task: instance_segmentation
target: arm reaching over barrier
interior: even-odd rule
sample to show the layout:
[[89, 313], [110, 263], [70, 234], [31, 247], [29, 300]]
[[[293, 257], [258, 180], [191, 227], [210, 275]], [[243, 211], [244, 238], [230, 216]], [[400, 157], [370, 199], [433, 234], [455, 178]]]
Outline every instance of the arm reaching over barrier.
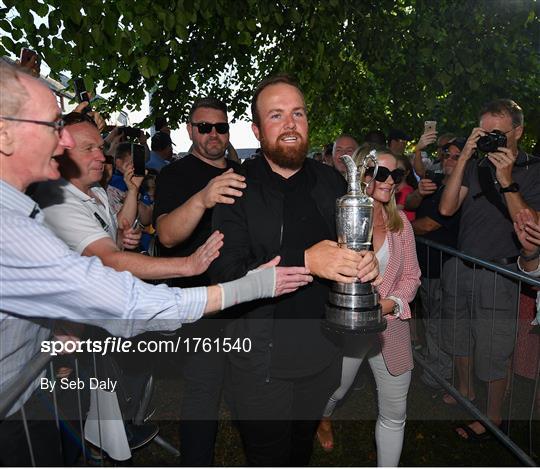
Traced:
[[224, 309], [240, 303], [253, 300], [278, 296], [296, 291], [299, 288], [311, 282], [313, 278], [305, 267], [277, 267], [281, 257], [277, 256], [275, 258], [256, 269], [249, 272], [245, 276], [233, 281], [223, 283], [216, 285], [221, 290], [214, 292], [215, 286], [209, 287], [208, 292], [208, 303], [205, 313], [220, 309]]

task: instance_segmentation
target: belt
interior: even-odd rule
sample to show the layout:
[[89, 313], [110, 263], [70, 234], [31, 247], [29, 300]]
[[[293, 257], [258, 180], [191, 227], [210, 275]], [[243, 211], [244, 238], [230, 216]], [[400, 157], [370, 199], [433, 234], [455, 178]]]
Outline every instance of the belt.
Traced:
[[[489, 262], [505, 266], [513, 264], [517, 262], [518, 256], [513, 256], [515, 257], [508, 257], [496, 259], [489, 260]], [[475, 265], [473, 262], [469, 261], [463, 260], [463, 264], [469, 268], [473, 268]], [[486, 267], [480, 265], [476, 265], [476, 269], [486, 269]]]

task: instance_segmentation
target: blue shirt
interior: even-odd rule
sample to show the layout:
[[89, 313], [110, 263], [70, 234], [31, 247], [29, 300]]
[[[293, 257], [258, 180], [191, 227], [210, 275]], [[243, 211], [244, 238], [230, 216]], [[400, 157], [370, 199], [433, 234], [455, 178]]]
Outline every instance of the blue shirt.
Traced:
[[146, 168], [149, 169], [153, 169], [157, 171], [159, 173], [163, 167], [169, 164], [170, 163], [169, 161], [164, 159], [157, 153], [153, 151], [150, 151], [150, 157], [147, 163], [146, 164]]
[[[193, 322], [201, 317], [207, 302], [207, 291], [205, 287], [185, 289], [169, 288], [164, 285], [155, 286], [142, 282], [127, 272], [119, 272], [104, 266], [97, 257], [82, 257], [72, 251], [43, 224], [43, 215], [33, 200], [4, 181], [0, 180], [0, 393], [17, 378], [28, 363], [40, 350], [41, 342], [50, 338], [54, 319], [60, 319], [89, 324], [105, 328], [113, 335], [128, 337], [147, 331], [176, 330], [185, 322]], [[18, 410], [39, 384], [39, 376], [9, 411], [8, 415]]]

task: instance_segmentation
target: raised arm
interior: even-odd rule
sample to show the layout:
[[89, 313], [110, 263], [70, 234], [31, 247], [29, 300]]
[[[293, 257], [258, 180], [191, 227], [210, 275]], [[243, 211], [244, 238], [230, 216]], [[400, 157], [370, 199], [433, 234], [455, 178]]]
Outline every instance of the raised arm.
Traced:
[[156, 229], [161, 244], [169, 248], [174, 246], [186, 240], [192, 233], [198, 224], [206, 210], [214, 207], [217, 203], [228, 204], [232, 204], [236, 201], [234, 197], [240, 197], [242, 194], [241, 190], [246, 187], [244, 176], [235, 173], [230, 169], [221, 175], [214, 178], [207, 184], [205, 188], [195, 194], [184, 203], [175, 209], [168, 213], [159, 215], [156, 221]]
[[466, 166], [476, 149], [478, 139], [485, 134], [484, 130], [478, 127], [473, 129], [462, 151], [454, 169], [447, 182], [441, 198], [439, 209], [440, 213], [445, 216], [450, 216], [455, 214], [459, 209], [468, 192], [468, 188], [462, 185], [464, 175]]
[[111, 267], [118, 271], [128, 271], [140, 279], [165, 279], [178, 277], [198, 275], [206, 271], [211, 262], [219, 256], [219, 250], [223, 244], [223, 235], [218, 232], [214, 232], [203, 245], [198, 248], [193, 254], [187, 257], [157, 258], [133, 252], [121, 251], [110, 237], [100, 239], [91, 243], [83, 250], [82, 255], [87, 256], [96, 256], [100, 258], [104, 265]]

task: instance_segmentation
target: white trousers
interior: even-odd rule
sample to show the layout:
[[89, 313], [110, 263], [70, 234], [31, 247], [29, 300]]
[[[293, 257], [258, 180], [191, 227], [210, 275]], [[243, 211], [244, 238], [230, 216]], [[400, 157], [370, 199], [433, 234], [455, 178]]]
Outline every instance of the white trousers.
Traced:
[[344, 356], [343, 363], [341, 385], [330, 398], [324, 412], [325, 417], [331, 416], [338, 401], [343, 398], [353, 383], [359, 368], [366, 355], [377, 385], [378, 403], [379, 412], [375, 432], [378, 462], [378, 467], [397, 467], [399, 462], [403, 444], [406, 413], [407, 395], [411, 379], [411, 370], [399, 376], [394, 376], [389, 373], [380, 349], [371, 350], [363, 349], [354, 357]]

